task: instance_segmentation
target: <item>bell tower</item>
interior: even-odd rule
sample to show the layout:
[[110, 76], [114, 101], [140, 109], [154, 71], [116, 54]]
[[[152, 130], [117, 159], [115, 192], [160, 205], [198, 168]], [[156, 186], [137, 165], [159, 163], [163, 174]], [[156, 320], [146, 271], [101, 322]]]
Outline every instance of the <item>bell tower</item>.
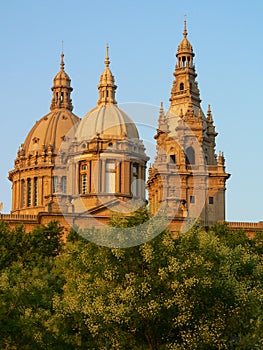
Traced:
[[195, 67], [193, 62], [195, 54], [194, 54], [192, 46], [188, 40], [187, 37], [186, 19], [184, 25], [183, 39], [178, 47], [177, 53], [176, 55], [177, 59], [176, 68], [174, 74], [175, 79], [172, 86], [170, 102], [171, 102], [171, 106], [179, 108], [183, 110], [183, 113], [185, 113], [189, 102], [192, 103], [195, 110], [199, 110], [201, 101], [200, 98], [200, 94], [196, 80], [197, 75], [195, 71]]
[[161, 208], [165, 209], [171, 223], [171, 228], [175, 230], [179, 229], [190, 220], [200, 219], [205, 226], [225, 219], [225, 199], [226, 181], [230, 176], [225, 170], [225, 161], [223, 153], [217, 155], [215, 151], [216, 144], [215, 140], [217, 135], [210, 106], [209, 104], [206, 116], [201, 109], [201, 102], [194, 62], [194, 54], [192, 46], [187, 37], [186, 19], [184, 25], [183, 37], [176, 54], [177, 60], [174, 73], [174, 80], [172, 86], [170, 100], [170, 107], [165, 115], [162, 103], [161, 105], [157, 131], [155, 137], [157, 145], [157, 153], [154, 163], [149, 170], [148, 187], [150, 206], [153, 215]]

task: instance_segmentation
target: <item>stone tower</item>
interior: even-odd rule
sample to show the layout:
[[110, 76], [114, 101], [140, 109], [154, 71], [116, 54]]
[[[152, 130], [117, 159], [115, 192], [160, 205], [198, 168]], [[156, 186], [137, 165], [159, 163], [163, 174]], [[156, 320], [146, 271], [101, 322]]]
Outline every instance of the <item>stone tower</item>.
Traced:
[[161, 105], [157, 131], [155, 137], [157, 145], [157, 152], [154, 163], [149, 170], [148, 188], [151, 213], [156, 214], [160, 208], [165, 210], [171, 223], [171, 228], [176, 230], [181, 228], [192, 219], [201, 219], [204, 225], [208, 225], [217, 221], [225, 219], [225, 199], [226, 181], [230, 176], [225, 170], [225, 160], [222, 152], [218, 156], [215, 152], [215, 141], [217, 134], [209, 104], [206, 117], [201, 108], [201, 100], [198, 85], [196, 80], [197, 76], [193, 60], [195, 55], [192, 46], [187, 38], [186, 20], [184, 26], [183, 38], [178, 47], [176, 55], [177, 59], [170, 99], [170, 107], [165, 116], [162, 104]]
[[71, 98], [72, 87], [70, 78], [64, 69], [64, 54], [61, 54], [60, 72], [55, 76], [52, 89], [53, 95], [50, 108], [51, 112], [46, 115], [36, 122], [18, 151], [13, 170], [9, 172], [9, 179], [12, 183], [12, 214], [35, 215], [41, 212], [56, 212], [60, 211], [57, 201], [57, 193], [66, 193], [66, 178], [63, 176], [60, 177], [54, 174], [54, 167], [58, 160], [58, 152], [65, 137], [72, 129], [74, 130], [80, 119], [72, 113], [73, 108]]

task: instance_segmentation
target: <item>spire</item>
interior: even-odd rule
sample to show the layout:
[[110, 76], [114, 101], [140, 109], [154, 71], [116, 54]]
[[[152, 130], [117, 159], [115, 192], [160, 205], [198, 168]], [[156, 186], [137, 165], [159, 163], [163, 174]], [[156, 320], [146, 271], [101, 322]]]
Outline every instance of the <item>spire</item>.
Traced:
[[158, 123], [158, 130], [164, 133], [168, 133], [169, 131], [167, 123], [164, 112], [163, 106], [163, 102], [161, 102], [160, 105], [160, 109]]
[[67, 74], [64, 69], [65, 64], [64, 61], [64, 54], [62, 51], [60, 65], [60, 69], [59, 73], [55, 76], [53, 83], [53, 87], [51, 89], [53, 92], [53, 97], [51, 103], [50, 109], [53, 110], [57, 108], [65, 108], [71, 111], [73, 110], [72, 101], [70, 96], [73, 89], [72, 88], [70, 84], [71, 80]]
[[106, 48], [106, 54], [105, 61], [104, 62], [106, 67], [108, 68], [110, 64], [109, 55], [109, 46], [107, 43]]
[[105, 62], [105, 68], [100, 78], [100, 82], [98, 86], [99, 94], [99, 99], [97, 103], [97, 105], [102, 105], [117, 104], [116, 100], [115, 99], [115, 92], [117, 88], [115, 84], [114, 77], [109, 67], [110, 63], [109, 54], [109, 47], [107, 43], [106, 48], [106, 54], [104, 64]]
[[208, 104], [208, 108], [207, 113], [208, 123], [209, 121], [212, 125], [213, 121], [213, 118], [211, 110], [211, 108], [210, 104]]
[[188, 35], [187, 31], [186, 18], [184, 20], [184, 30], [183, 35], [186, 40], [187, 37], [187, 33]]

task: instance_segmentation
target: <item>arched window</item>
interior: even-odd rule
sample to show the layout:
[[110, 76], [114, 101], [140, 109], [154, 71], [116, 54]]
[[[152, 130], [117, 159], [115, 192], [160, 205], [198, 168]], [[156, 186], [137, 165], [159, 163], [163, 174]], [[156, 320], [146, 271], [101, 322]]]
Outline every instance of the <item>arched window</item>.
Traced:
[[195, 164], [195, 152], [193, 148], [194, 147], [188, 147], [186, 150], [186, 163], [189, 164]]
[[184, 83], [180, 83], [180, 89], [181, 91], [184, 90]]

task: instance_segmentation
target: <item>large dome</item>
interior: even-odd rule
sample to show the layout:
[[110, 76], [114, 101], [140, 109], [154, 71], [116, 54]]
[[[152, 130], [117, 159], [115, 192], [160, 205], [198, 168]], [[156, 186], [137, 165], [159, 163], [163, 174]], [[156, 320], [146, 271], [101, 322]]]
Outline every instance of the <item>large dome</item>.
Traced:
[[46, 115], [39, 120], [33, 127], [26, 138], [24, 143], [22, 147], [25, 152], [25, 155], [35, 154], [36, 152], [40, 152], [44, 147], [46, 148], [51, 145], [54, 153], [57, 154], [58, 151], [63, 140], [70, 130], [76, 126], [80, 119], [69, 110], [67, 109], [55, 109], [55, 110]]
[[98, 135], [102, 138], [111, 138], [113, 139], [126, 137], [129, 139], [139, 139], [139, 135], [136, 126], [132, 120], [125, 112], [120, 109], [114, 104], [107, 105], [102, 105], [98, 106], [86, 114], [84, 118], [81, 121], [77, 129], [76, 138], [78, 141], [87, 140], [91, 139]]

